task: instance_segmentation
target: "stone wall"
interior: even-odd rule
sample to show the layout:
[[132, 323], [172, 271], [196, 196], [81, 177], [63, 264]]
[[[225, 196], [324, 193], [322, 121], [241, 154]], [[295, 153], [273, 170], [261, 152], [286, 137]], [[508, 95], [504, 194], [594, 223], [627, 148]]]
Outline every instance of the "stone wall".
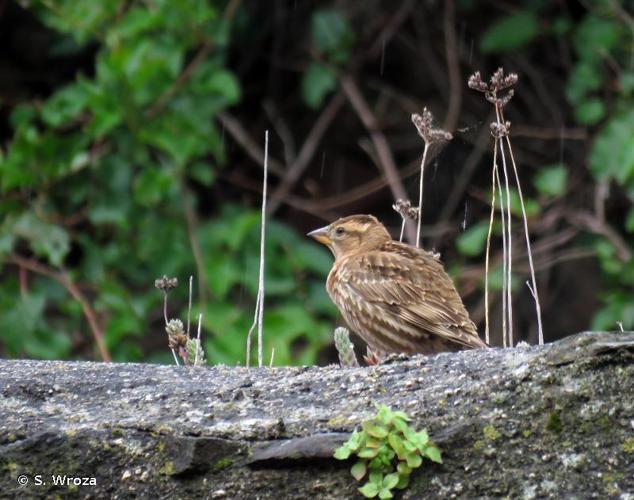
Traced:
[[546, 346], [482, 350], [394, 360], [378, 367], [346, 369], [331, 367], [252, 369], [220, 366], [191, 368], [155, 365], [0, 360], [0, 495], [4, 498], [76, 497], [81, 498], [199, 498], [258, 499], [358, 498], [357, 484], [349, 473], [349, 464], [332, 459], [332, 452], [361, 421], [375, 413], [374, 403], [384, 403], [413, 417], [413, 427], [426, 428], [443, 453], [444, 464], [424, 463], [401, 498], [501, 497], [518, 498], [634, 498], [634, 332], [620, 333], [583, 333]]

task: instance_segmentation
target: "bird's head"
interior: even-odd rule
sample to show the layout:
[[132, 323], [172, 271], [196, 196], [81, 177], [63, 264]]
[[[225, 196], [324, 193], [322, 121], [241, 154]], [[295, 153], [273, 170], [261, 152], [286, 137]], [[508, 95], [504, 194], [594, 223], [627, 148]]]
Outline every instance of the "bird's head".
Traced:
[[327, 226], [318, 229], [308, 233], [308, 235], [329, 248], [336, 258], [360, 251], [367, 251], [378, 247], [385, 242], [392, 239], [385, 227], [374, 217], [370, 215], [353, 215], [347, 217], [341, 218]]

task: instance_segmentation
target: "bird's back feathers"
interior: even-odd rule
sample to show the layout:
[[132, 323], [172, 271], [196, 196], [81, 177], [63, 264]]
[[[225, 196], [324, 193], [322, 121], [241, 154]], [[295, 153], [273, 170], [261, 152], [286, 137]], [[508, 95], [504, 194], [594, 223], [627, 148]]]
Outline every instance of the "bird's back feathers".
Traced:
[[481, 340], [450, 278], [446, 273], [439, 259], [432, 253], [390, 240], [374, 250], [348, 254], [336, 260], [327, 282], [327, 290], [349, 324], [372, 348], [382, 352], [428, 353], [469, 348], [487, 347], [485, 343]]

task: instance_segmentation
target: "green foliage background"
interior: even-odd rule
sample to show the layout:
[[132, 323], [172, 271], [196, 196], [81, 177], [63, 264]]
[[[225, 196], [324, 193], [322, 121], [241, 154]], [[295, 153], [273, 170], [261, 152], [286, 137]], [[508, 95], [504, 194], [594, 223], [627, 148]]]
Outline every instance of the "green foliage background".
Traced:
[[[0, 165], [1, 212], [0, 255], [27, 251], [56, 270], [68, 272], [73, 279], [90, 285], [88, 292], [103, 323], [106, 344], [115, 360], [142, 360], [149, 355], [140, 349], [140, 336], [157, 335], [166, 343], [159, 316], [161, 294], [152, 287], [154, 278], [163, 274], [180, 277], [181, 289], [170, 294], [172, 304], [186, 304], [185, 281], [190, 274], [204, 280], [207, 299], [193, 312], [203, 312], [207, 359], [212, 363], [238, 363], [244, 360], [244, 339], [249, 327], [257, 289], [259, 213], [248, 207], [224, 206], [217, 215], [194, 226], [187, 223], [186, 205], [195, 211], [218, 170], [226, 167], [225, 149], [214, 119], [216, 113], [240, 101], [240, 83], [226, 66], [225, 49], [230, 42], [229, 25], [217, 4], [197, 1], [153, 1], [150, 8], [140, 4], [120, 12], [116, 1], [70, 0], [33, 3], [39, 19], [58, 32], [57, 49], [73, 51], [90, 42], [98, 41], [94, 76], [79, 74], [73, 82], [57, 90], [44, 103], [28, 103], [15, 107], [10, 116], [14, 134]], [[325, 251], [303, 239], [287, 227], [274, 221], [269, 224], [266, 246], [266, 353], [275, 348], [277, 364], [314, 363], [319, 349], [327, 343], [333, 310], [322, 287], [331, 263]], [[80, 308], [59, 284], [46, 277], [35, 277], [21, 294], [16, 276], [5, 269], [0, 295], [0, 329], [5, 355], [47, 358], [67, 358], [76, 355], [75, 332], [89, 333]], [[178, 83], [190, 51], [209, 46], [209, 53], [183, 86]], [[200, 246], [202, 269], [195, 269], [191, 244]], [[153, 359], [169, 360], [169, 352], [163, 347]], [[185, 317], [184, 310], [171, 310], [170, 314]]]
[[[0, 341], [4, 357], [68, 358], [97, 356], [81, 306], [51, 277], [30, 273], [26, 287], [10, 257], [17, 254], [33, 258], [78, 283], [97, 313], [109, 351], [116, 360], [170, 360], [162, 327], [161, 294], [152, 288], [154, 278], [164, 274], [180, 277], [181, 286], [170, 295], [170, 316], [186, 317], [186, 279], [191, 273], [198, 280], [195, 313], [203, 312], [207, 359], [212, 363], [236, 364], [244, 360], [244, 338], [251, 323], [257, 289], [259, 218], [256, 204], [227, 203], [217, 207], [207, 198], [220, 173], [230, 169], [224, 136], [214, 120], [219, 112], [243, 102], [243, 86], [226, 60], [235, 36], [255, 21], [245, 6], [228, 16], [225, 2], [155, 0], [133, 3], [98, 0], [46, 0], [26, 4], [40, 21], [57, 33], [51, 52], [69, 54], [94, 46], [94, 72], [79, 74], [42, 101], [26, 101], [10, 108], [11, 138], [0, 151]], [[597, 2], [594, 9], [574, 19], [563, 14], [549, 20], [544, 2], [533, 1], [491, 22], [478, 36], [480, 52], [495, 60], [511, 51], [526, 50], [546, 37], [553, 43], [564, 40], [573, 47], [574, 70], [567, 77], [566, 94], [577, 123], [592, 130], [588, 167], [594, 181], [615, 184], [629, 199], [629, 211], [615, 225], [630, 252], [634, 243], [634, 91], [633, 42], [626, 20], [610, 2]], [[331, 262], [329, 254], [283, 222], [271, 220], [267, 230], [265, 352], [275, 348], [275, 364], [314, 363], [330, 341], [336, 313], [323, 288]], [[327, 8], [311, 12], [308, 42], [314, 55], [303, 68], [297, 89], [306, 109], [319, 109], [338, 86], [338, 72], [352, 60], [359, 31], [343, 11]], [[583, 243], [595, 249], [603, 274], [602, 308], [596, 313], [593, 327], [613, 329], [616, 321], [634, 329], [634, 262], [620, 260], [612, 242], [598, 236], [588, 236]], [[539, 217], [543, 208], [569, 191], [569, 167], [564, 162], [545, 166], [533, 178], [528, 208], [531, 217]], [[483, 258], [487, 222], [474, 224], [456, 239], [455, 247], [464, 260]], [[482, 7], [487, 2], [457, 2], [466, 13]], [[606, 68], [606, 61], [621, 68], [616, 82]], [[143, 348], [146, 336], [158, 338]]]

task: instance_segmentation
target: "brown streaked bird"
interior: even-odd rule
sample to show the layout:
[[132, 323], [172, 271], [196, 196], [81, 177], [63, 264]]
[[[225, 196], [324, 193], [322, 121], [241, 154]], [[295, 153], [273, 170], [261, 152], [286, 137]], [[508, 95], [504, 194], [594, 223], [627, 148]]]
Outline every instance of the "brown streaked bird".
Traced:
[[375, 217], [368, 215], [352, 215], [339, 220], [307, 234], [329, 248], [336, 259], [327, 279], [327, 291], [348, 324], [367, 344], [369, 348], [380, 356], [391, 353], [424, 354], [465, 349], [488, 347], [480, 338], [451, 280], [437, 256], [427, 251], [393, 240], [387, 230]]

